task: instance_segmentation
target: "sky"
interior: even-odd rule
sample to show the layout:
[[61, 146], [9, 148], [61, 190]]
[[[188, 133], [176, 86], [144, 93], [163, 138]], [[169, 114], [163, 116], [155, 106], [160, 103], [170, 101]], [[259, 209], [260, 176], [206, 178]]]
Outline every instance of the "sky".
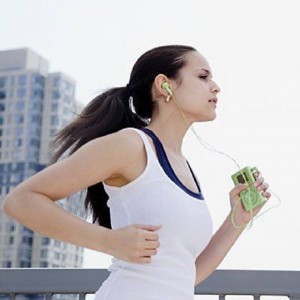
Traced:
[[[298, 193], [300, 136], [296, 128], [300, 127], [300, 93], [299, 89], [300, 47], [299, 37], [300, 29], [300, 2], [296, 0], [184, 0], [144, 1], [132, 0], [122, 1], [62, 0], [0, 0], [0, 50], [28, 47], [37, 52], [50, 62], [50, 72], [63, 71], [77, 82], [76, 98], [86, 105], [98, 92], [110, 87], [126, 85], [133, 65], [140, 55], [153, 47], [170, 44], [185, 44], [193, 46], [206, 57], [212, 70], [214, 79], [222, 90], [218, 95], [217, 117], [213, 122], [193, 124], [197, 134], [217, 149], [233, 157], [242, 166], [255, 166], [260, 170], [271, 189], [281, 200], [281, 205], [267, 212], [255, 221], [251, 229], [244, 232], [218, 268], [223, 269], [300, 270], [299, 254], [300, 202]], [[230, 176], [238, 170], [235, 164], [227, 157], [204, 149], [190, 130], [184, 139], [184, 152], [199, 179], [213, 219], [215, 232], [229, 213], [229, 191], [234, 187]], [[91, 250], [85, 250], [84, 268], [105, 268], [109, 266], [111, 257]], [[264, 209], [277, 205], [278, 199], [273, 195]]]

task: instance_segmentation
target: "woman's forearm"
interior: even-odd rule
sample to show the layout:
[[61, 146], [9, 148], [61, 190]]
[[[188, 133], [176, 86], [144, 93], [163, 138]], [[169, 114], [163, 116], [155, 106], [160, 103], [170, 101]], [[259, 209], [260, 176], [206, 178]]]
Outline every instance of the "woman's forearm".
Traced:
[[3, 208], [5, 213], [25, 226], [43, 235], [59, 240], [79, 246], [106, 253], [108, 248], [107, 241], [107, 233], [110, 230], [104, 227], [89, 223], [80, 219], [62, 208], [46, 196], [32, 192], [17, 191], [8, 195]]
[[211, 240], [207, 246], [200, 255], [196, 258], [196, 275], [195, 286], [197, 285], [207, 278], [218, 266], [222, 261], [235, 242], [241, 234], [243, 230], [241, 229], [236, 229], [232, 224], [229, 215], [224, 222], [218, 230], [213, 236]]

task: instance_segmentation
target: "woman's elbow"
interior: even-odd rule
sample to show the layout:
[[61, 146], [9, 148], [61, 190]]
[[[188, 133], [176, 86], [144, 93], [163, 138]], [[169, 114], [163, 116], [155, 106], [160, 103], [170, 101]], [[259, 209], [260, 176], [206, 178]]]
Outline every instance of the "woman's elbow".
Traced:
[[20, 210], [20, 200], [21, 198], [17, 196], [15, 192], [10, 192], [4, 199], [4, 203], [2, 209], [4, 214], [13, 218], [14, 218], [16, 210]]

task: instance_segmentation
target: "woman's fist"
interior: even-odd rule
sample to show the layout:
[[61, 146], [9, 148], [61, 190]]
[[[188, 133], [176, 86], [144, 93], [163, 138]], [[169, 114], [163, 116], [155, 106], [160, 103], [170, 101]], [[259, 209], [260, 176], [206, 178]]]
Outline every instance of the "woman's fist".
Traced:
[[161, 225], [153, 225], [134, 224], [117, 229], [111, 230], [108, 236], [109, 254], [115, 257], [125, 261], [137, 263], [151, 263], [151, 256], [156, 255], [157, 253], [157, 249], [160, 245], [159, 238], [158, 234], [154, 232], [161, 228]]

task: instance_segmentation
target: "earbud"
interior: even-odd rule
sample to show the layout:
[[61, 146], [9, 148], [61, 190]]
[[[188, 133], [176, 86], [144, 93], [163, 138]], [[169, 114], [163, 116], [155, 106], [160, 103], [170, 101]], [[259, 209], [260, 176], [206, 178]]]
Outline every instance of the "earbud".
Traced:
[[161, 87], [169, 93], [169, 95], [172, 95], [173, 97], [173, 93], [168, 82], [163, 82], [161, 86]]

